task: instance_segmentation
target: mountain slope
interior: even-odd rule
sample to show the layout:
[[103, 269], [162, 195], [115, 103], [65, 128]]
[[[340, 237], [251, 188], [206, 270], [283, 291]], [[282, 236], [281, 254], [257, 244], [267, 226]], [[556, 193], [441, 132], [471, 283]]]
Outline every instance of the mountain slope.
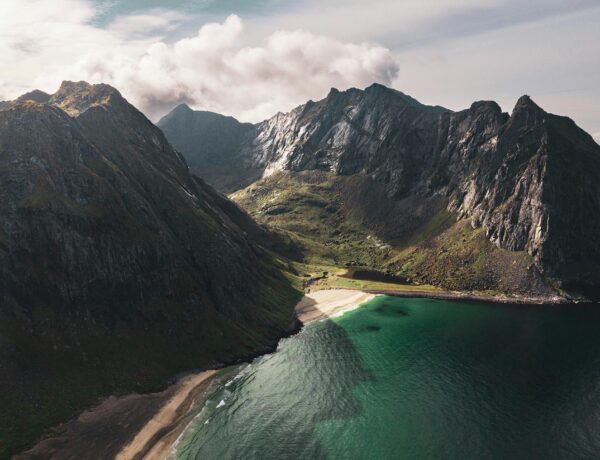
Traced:
[[187, 158], [188, 163], [195, 174], [204, 179], [209, 178], [215, 179], [212, 184], [220, 190], [227, 192], [239, 188], [240, 184], [247, 185], [260, 177], [262, 170], [249, 167], [237, 163], [231, 155], [241, 149], [244, 139], [253, 129], [253, 125], [241, 123], [231, 117], [227, 117], [213, 113], [193, 111], [186, 105], [182, 104], [160, 120], [157, 125], [163, 130], [168, 137], [174, 140], [173, 146], [180, 151], [197, 151], [198, 154]]
[[[415, 265], [403, 258], [411, 247], [430, 262], [425, 271], [432, 272], [443, 271], [446, 275], [428, 280], [444, 283], [460, 263], [454, 262], [442, 271], [442, 261], [413, 244], [423, 238], [413, 227], [429, 228], [436, 223], [427, 221], [433, 213], [418, 211], [427, 208], [432, 200], [444, 207], [455, 220], [466, 220], [498, 249], [527, 254], [541, 279], [550, 287], [593, 294], [600, 285], [600, 202], [600, 146], [569, 119], [547, 113], [526, 96], [520, 99], [511, 114], [504, 113], [495, 102], [481, 101], [460, 112], [422, 105], [405, 94], [374, 84], [365, 90], [332, 91], [325, 99], [307, 104], [258, 124], [246, 136], [241, 149], [227, 153], [232, 162], [263, 171], [262, 178], [252, 189], [272, 186], [268, 178], [277, 172], [328, 171], [338, 177], [362, 175], [383, 186], [386, 197], [408, 205], [381, 225], [372, 226], [368, 219], [363, 219], [363, 226], [399, 250], [397, 264], [386, 268], [408, 274], [401, 268]], [[377, 206], [368, 187], [362, 189], [362, 204], [355, 200], [356, 207]], [[201, 159], [198, 150], [188, 149], [181, 152], [187, 157]], [[496, 283], [478, 282], [479, 287], [493, 289]], [[242, 197], [239, 201], [252, 212], [257, 212]], [[402, 238], [392, 235], [398, 229], [407, 229]], [[457, 257], [460, 262], [473, 263], [472, 258]], [[421, 269], [409, 274], [424, 277]], [[494, 264], [484, 261], [484, 272]], [[206, 176], [207, 181], [217, 182], [219, 178]], [[276, 219], [283, 220], [289, 214], [283, 213]]]
[[66, 82], [50, 98], [20, 98], [0, 111], [0, 290], [0, 408], [0, 457], [33, 441], [45, 429], [60, 422], [104, 395], [117, 392], [157, 389], [180, 371], [210, 366], [266, 350], [293, 325], [293, 306], [298, 294], [275, 266], [276, 262], [259, 243], [273, 238], [228, 200], [190, 174], [184, 161], [155, 126], [110, 86]]

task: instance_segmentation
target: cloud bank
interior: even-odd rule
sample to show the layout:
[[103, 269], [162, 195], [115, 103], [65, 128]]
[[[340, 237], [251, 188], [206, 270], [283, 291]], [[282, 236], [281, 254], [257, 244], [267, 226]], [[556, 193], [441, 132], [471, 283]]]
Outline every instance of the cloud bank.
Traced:
[[204, 25], [195, 36], [179, 40], [172, 44], [159, 41], [147, 47], [137, 57], [123, 52], [111, 57], [94, 53], [87, 56], [75, 65], [75, 73], [90, 81], [105, 81], [115, 85], [152, 117], [180, 102], [215, 111], [230, 113], [244, 120], [256, 121], [272, 115], [279, 110], [286, 110], [311, 98], [320, 98], [331, 87], [365, 86], [375, 81], [390, 84], [398, 72], [398, 65], [389, 50], [375, 45], [346, 43], [324, 36], [318, 36], [302, 30], [276, 32], [269, 36], [264, 46], [247, 48], [243, 44], [243, 23], [239, 17], [231, 15], [224, 22]]
[[[375, 82], [389, 85], [397, 77], [399, 66], [390, 50], [376, 44], [355, 44], [301, 30], [280, 30], [269, 35], [260, 46], [246, 46], [244, 42], [244, 24], [238, 16], [231, 15], [222, 22], [203, 25], [196, 34], [170, 42], [162, 34], [173, 28], [181, 19], [176, 13], [165, 11], [148, 12], [119, 18], [101, 29], [91, 23], [97, 12], [92, 3], [72, 0], [3, 0], [0, 11], [0, 67], [13, 66], [0, 79], [0, 96], [12, 98], [35, 87], [52, 92], [63, 79], [83, 80], [108, 83], [118, 88], [130, 101], [155, 120], [178, 103], [185, 102], [194, 107], [233, 115], [245, 121], [258, 121], [311, 99], [322, 98], [332, 86], [343, 89], [353, 86], [363, 87]], [[32, 11], [33, 15], [24, 15], [22, 11]]]

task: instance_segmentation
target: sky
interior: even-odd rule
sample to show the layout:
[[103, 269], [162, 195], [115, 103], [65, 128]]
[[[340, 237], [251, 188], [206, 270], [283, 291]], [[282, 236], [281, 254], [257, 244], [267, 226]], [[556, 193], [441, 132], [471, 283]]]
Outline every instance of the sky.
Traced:
[[154, 121], [180, 103], [237, 117], [243, 121], [259, 121], [313, 99], [323, 99], [331, 88], [365, 87], [377, 82], [400, 90], [427, 104], [441, 105], [454, 110], [468, 108], [475, 100], [494, 99], [509, 113], [520, 95], [527, 94], [546, 110], [571, 117], [600, 142], [600, 1], [592, 0], [179, 0], [0, 0], [0, 100], [9, 100], [35, 88], [54, 93], [63, 79], [110, 83]]

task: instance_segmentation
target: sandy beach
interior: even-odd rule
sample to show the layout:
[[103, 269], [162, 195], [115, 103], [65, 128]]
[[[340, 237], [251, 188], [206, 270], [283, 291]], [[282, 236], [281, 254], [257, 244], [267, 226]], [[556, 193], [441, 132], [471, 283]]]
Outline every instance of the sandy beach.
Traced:
[[[196, 405], [203, 403], [202, 393], [207, 387], [212, 377], [217, 373], [216, 369], [189, 376], [179, 383], [179, 389], [152, 418], [127, 446], [116, 456], [117, 460], [142, 459], [163, 459], [167, 457], [173, 445], [187, 424], [186, 416], [192, 407], [190, 399], [195, 395], [196, 399]], [[357, 307], [378, 295], [358, 291], [341, 289], [308, 292], [295, 307], [297, 317], [304, 324], [321, 319], [338, 316]]]
[[[118, 460], [163, 459], [169, 455], [173, 445], [195, 415], [198, 407], [204, 403], [206, 393], [219, 370], [213, 369], [185, 376], [162, 392], [144, 395], [133, 394], [119, 397], [109, 397], [97, 406], [84, 412], [77, 418], [63, 425], [56, 435], [52, 435], [41, 441], [30, 450], [14, 457], [20, 459], [39, 459], [43, 458], [72, 459], [114, 458]], [[345, 289], [333, 289], [308, 292], [295, 307], [297, 317], [303, 324], [343, 314], [374, 298], [377, 294]]]
[[[192, 407], [196, 407], [203, 402], [202, 394], [218, 370], [210, 370], [197, 374], [191, 375], [178, 382], [179, 388], [156, 414], [146, 424], [137, 434], [133, 440], [117, 455], [116, 460], [145, 459], [163, 459], [167, 457], [173, 445], [187, 424], [187, 415]], [[325, 318], [338, 316], [372, 299], [378, 295], [353, 290], [337, 289], [335, 290], [324, 290], [307, 293], [295, 307], [297, 317], [304, 324]]]
[[295, 307], [298, 319], [304, 324], [308, 324], [312, 321], [338, 316], [346, 312], [356, 308], [362, 304], [375, 298], [378, 294], [346, 289], [328, 289], [309, 292], [302, 299]]
[[184, 377], [178, 384], [179, 388], [174, 394], [137, 434], [131, 442], [116, 456], [116, 460], [127, 460], [140, 458], [155, 459], [165, 458], [168, 454], [172, 445], [180, 434], [185, 428], [185, 416], [202, 400], [202, 395], [208, 387], [211, 379], [216, 374], [218, 370], [210, 370]]

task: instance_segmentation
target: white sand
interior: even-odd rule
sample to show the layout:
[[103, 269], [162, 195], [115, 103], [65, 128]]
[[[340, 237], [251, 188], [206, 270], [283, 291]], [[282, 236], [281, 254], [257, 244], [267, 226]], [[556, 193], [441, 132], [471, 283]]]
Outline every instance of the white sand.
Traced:
[[373, 299], [377, 295], [354, 290], [342, 289], [330, 289], [310, 292], [306, 294], [300, 302], [295, 307], [298, 318], [304, 324], [320, 319], [338, 316], [361, 305]]

